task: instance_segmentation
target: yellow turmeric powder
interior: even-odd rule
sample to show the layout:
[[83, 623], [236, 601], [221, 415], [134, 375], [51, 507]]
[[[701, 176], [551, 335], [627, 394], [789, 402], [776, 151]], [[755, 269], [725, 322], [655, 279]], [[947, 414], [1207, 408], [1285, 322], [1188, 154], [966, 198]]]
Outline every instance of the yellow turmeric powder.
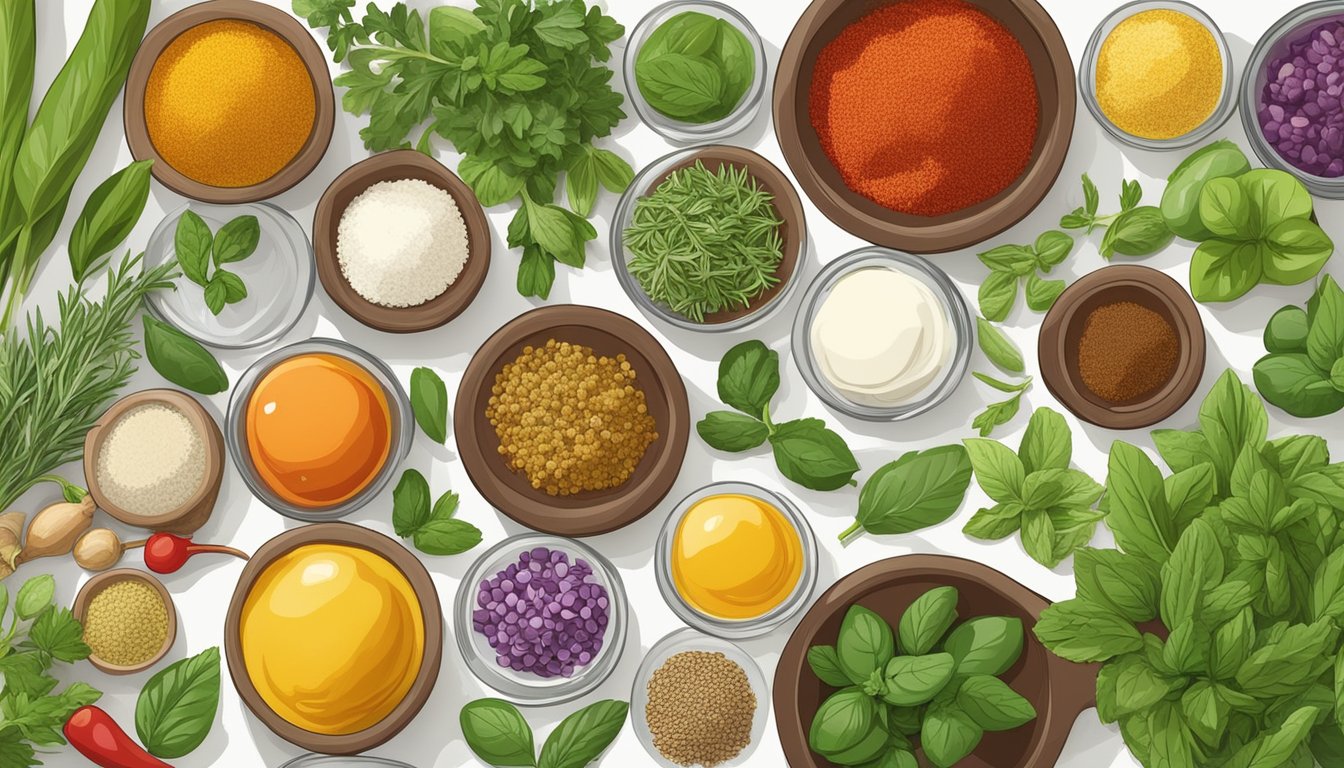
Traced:
[[160, 156], [177, 171], [199, 183], [219, 187], [244, 187], [261, 183], [277, 174], [298, 154], [313, 130], [316, 108], [314, 85], [298, 53], [282, 37], [259, 25], [237, 20], [217, 20], [200, 24], [177, 37], [157, 59], [147, 80], [145, 114], [149, 136]]

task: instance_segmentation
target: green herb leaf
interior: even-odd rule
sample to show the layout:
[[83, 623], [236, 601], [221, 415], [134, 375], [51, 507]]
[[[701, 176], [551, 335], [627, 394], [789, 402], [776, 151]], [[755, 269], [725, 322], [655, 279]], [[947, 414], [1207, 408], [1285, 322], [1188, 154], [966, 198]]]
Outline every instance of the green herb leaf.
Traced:
[[591, 154], [595, 161], [595, 173], [602, 186], [612, 193], [619, 194], [625, 191], [633, 179], [634, 173], [630, 164], [613, 152], [603, 149], [593, 149]]
[[1082, 176], [1082, 183], [1084, 195], [1085, 207], [1084, 205], [1085, 213], [1091, 216], [1095, 216], [1099, 209], [1099, 191], [1095, 184], [1085, 172]]
[[1037, 312], [1045, 312], [1051, 308], [1058, 297], [1067, 288], [1067, 283], [1063, 280], [1044, 280], [1033, 274], [1027, 278], [1025, 289], [1026, 302], [1030, 310]]
[[1175, 237], [1168, 227], [1159, 209], [1154, 206], [1143, 206], [1125, 210], [1109, 225], [1100, 246], [1100, 254], [1108, 260], [1117, 255], [1140, 257], [1151, 255], [1167, 247]]
[[1026, 474], [1022, 461], [1014, 452], [996, 441], [982, 438], [972, 438], [963, 441], [967, 449], [977, 482], [990, 498], [998, 502], [1020, 501]]
[[930, 652], [942, 638], [958, 617], [956, 608], [959, 597], [957, 589], [948, 585], [931, 589], [915, 599], [902, 615], [898, 627], [899, 647], [908, 654], [919, 656]]
[[[1021, 390], [1016, 395], [1004, 401], [991, 404], [973, 419], [972, 424], [982, 438], [988, 437], [993, 431], [995, 427], [1005, 424], [1012, 420], [1020, 410], [1021, 398]], [[1024, 384], [1023, 389], [1030, 385], [1031, 380], [1029, 378]]]
[[111, 176], [94, 190], [74, 224], [69, 241], [69, 256], [75, 281], [80, 283], [93, 271], [106, 263], [106, 258], [131, 232], [142, 214], [149, 195], [152, 160], [142, 160], [131, 164]]
[[891, 627], [877, 613], [858, 605], [853, 605], [847, 611], [840, 628], [836, 645], [838, 664], [846, 676], [857, 685], [866, 682], [875, 671], [882, 670], [895, 654], [895, 639]]
[[1264, 734], [1244, 746], [1235, 753], [1224, 768], [1265, 768], [1290, 764], [1293, 756], [1310, 735], [1311, 730], [1317, 719], [1318, 710], [1314, 707], [1302, 707], [1290, 714], [1278, 729]]
[[1166, 501], [1160, 472], [1141, 450], [1131, 445], [1118, 441], [1112, 444], [1109, 459], [1107, 485], [1109, 499], [1107, 522], [1122, 550], [1145, 558], [1154, 563], [1164, 563], [1175, 547], [1177, 538], [1174, 522]]
[[204, 220], [192, 210], [186, 209], [179, 218], [175, 231], [174, 244], [174, 252], [180, 267], [187, 278], [198, 285], [204, 286], [208, 284], [208, 272], [213, 242], [213, 235]]
[[729, 452], [739, 452], [749, 450], [764, 444], [769, 435], [769, 427], [758, 419], [742, 414], [730, 411], [712, 411], [696, 424], [697, 432], [707, 445], [717, 450]]
[[1244, 295], [1258, 284], [1263, 274], [1263, 261], [1260, 248], [1255, 242], [1238, 242], [1214, 239], [1200, 244], [1191, 260], [1190, 282], [1192, 294], [1196, 300], [1204, 303], [1231, 301]]
[[201, 345], [175, 328], [146, 315], [142, 317], [146, 357], [157, 372], [167, 380], [184, 388], [202, 394], [214, 394], [227, 390], [229, 385], [228, 378], [217, 360]]
[[462, 708], [459, 719], [466, 742], [476, 756], [489, 765], [505, 768], [516, 767], [531, 767], [536, 765], [533, 731], [514, 704], [502, 700], [486, 698], [470, 702]]
[[1037, 267], [1037, 255], [1032, 249], [1024, 246], [1008, 244], [996, 247], [986, 252], [977, 254], [978, 259], [993, 272], [1001, 272], [1021, 277], [1033, 273]]
[[992, 271], [982, 282], [978, 290], [978, 305], [981, 316], [992, 322], [1001, 322], [1006, 319], [1016, 300], [1019, 277], [1010, 272]]
[[1002, 539], [1018, 531], [1021, 525], [1021, 519], [1025, 509], [1022, 504], [1016, 502], [998, 503], [993, 508], [981, 508], [964, 527], [963, 532], [970, 537], [986, 540], [997, 540]]
[[522, 296], [536, 296], [544, 299], [548, 297], [555, 278], [555, 261], [551, 256], [541, 251], [538, 246], [531, 245], [524, 248], [517, 275], [517, 289]]
[[1265, 235], [1263, 253], [1266, 258], [1264, 264], [1264, 277], [1267, 282], [1282, 285], [1295, 285], [1306, 281], [1317, 275], [1333, 253], [1333, 241], [1319, 225], [1305, 218], [1294, 218], [1278, 222]]
[[[436, 556], [447, 556], [459, 554], [470, 550], [482, 542], [483, 537], [481, 531], [471, 524], [461, 520], [441, 517], [437, 514], [415, 530], [412, 538], [416, 549], [425, 554]], [[451, 494], [455, 501], [457, 495]]]
[[395, 533], [400, 537], [407, 538], [423, 527], [430, 520], [430, 489], [427, 481], [421, 473], [414, 469], [407, 469], [402, 475], [393, 492], [393, 524]]
[[853, 684], [840, 667], [835, 647], [830, 645], [819, 645], [810, 647], [806, 657], [813, 674], [822, 682], [833, 687], [842, 688]]
[[538, 763], [538, 768], [582, 768], [597, 759], [618, 735], [627, 717], [629, 706], [625, 701], [603, 700], [585, 707], [562, 720], [543, 745]]
[[1034, 629], [1034, 634], [1052, 653], [1067, 660], [1082, 663], [1105, 661], [1114, 657], [1139, 650], [1144, 644], [1134, 624], [1104, 608], [1081, 599], [1073, 599], [1055, 603], [1044, 610]]
[[91, 654], [91, 649], [83, 642], [83, 629], [69, 609], [52, 607], [41, 611], [29, 630], [28, 645], [57, 660], [69, 663], [84, 660]]
[[1072, 452], [1072, 436], [1067, 424], [1059, 413], [1049, 408], [1043, 407], [1033, 412], [1023, 436], [1018, 452], [1025, 473], [1029, 474], [1050, 469], [1064, 470], [1069, 468]]
[[852, 452], [840, 436], [826, 427], [820, 419], [806, 418], [778, 424], [769, 438], [778, 468], [785, 477], [811, 490], [828, 491], [853, 483], [853, 476], [860, 468]]
[[1199, 619], [1198, 609], [1206, 594], [1224, 580], [1224, 561], [1222, 549], [1211, 526], [1203, 520], [1195, 520], [1185, 531], [1162, 568], [1162, 587], [1160, 599], [1160, 614], [1166, 626], [1175, 627], [1184, 622]]
[[779, 355], [758, 340], [749, 340], [733, 347], [724, 356], [719, 366], [717, 389], [720, 400], [726, 404], [758, 419], [767, 409], [780, 384]]
[[[823, 755], [838, 754], [850, 749], [864, 740], [876, 730], [882, 730], [876, 723], [878, 706], [874, 699], [857, 688], [847, 688], [830, 695], [819, 707], [809, 730], [809, 746], [815, 751]], [[887, 736], [882, 733], [884, 743]]]
[[1170, 176], [1161, 201], [1161, 210], [1168, 227], [1177, 235], [1185, 239], [1201, 242], [1209, 238], [1212, 234], [1201, 224], [1198, 213], [1199, 200], [1204, 186], [1208, 181], [1217, 178], [1238, 176], [1250, 170], [1250, 165], [1244, 153], [1232, 141], [1222, 140], [1206, 146], [1195, 152], [1180, 163]]
[[1269, 354], [1256, 362], [1253, 368], [1253, 379], [1257, 389], [1266, 400], [1294, 416], [1301, 418], [1312, 418], [1332, 414], [1344, 407], [1344, 395], [1331, 379], [1330, 370], [1323, 371], [1315, 365], [1307, 355], [1300, 353]]
[[972, 372], [973, 377], [985, 384], [999, 391], [1009, 393], [1016, 393], [1021, 392], [1028, 388], [1032, 381], [1030, 377], [1020, 380], [1014, 383], [1006, 382], [983, 373], [977, 372]]
[[1099, 605], [1134, 623], [1145, 622], [1157, 617], [1161, 585], [1159, 570], [1151, 563], [1135, 556], [1107, 549], [1080, 548], [1075, 554], [1075, 567], [1078, 598]]
[[718, 105], [723, 95], [723, 76], [715, 67], [702, 58], [669, 52], [644, 59], [637, 67], [636, 81], [642, 95], [655, 110], [669, 117], [681, 119], [691, 118]]
[[200, 654], [174, 663], [154, 675], [141, 691], [136, 707], [135, 724], [141, 742], [151, 754], [164, 759], [180, 758], [192, 752], [203, 743], [214, 723], [220, 699], [220, 657], [218, 648], [210, 648]]
[[896, 656], [887, 663], [884, 670], [885, 684], [882, 694], [882, 699], [893, 705], [910, 707], [924, 704], [932, 700], [952, 680], [956, 661], [949, 653], [935, 653], [927, 655]]
[[235, 218], [223, 225], [215, 235], [212, 251], [215, 266], [242, 261], [254, 253], [260, 238], [260, 228], [257, 218], [252, 215], [244, 215]]
[[986, 731], [994, 732], [1012, 730], [1036, 718], [1037, 712], [1028, 701], [996, 677], [985, 675], [973, 675], [963, 682], [957, 694], [956, 703], [974, 722]]
[[410, 398], [414, 417], [421, 430], [435, 443], [442, 444], [446, 441], [447, 433], [448, 405], [446, 385], [436, 372], [426, 367], [417, 367], [412, 372], [410, 379]]
[[1051, 230], [1043, 233], [1035, 240], [1034, 247], [1039, 265], [1043, 270], [1047, 271], [1063, 262], [1072, 251], [1074, 244], [1073, 238], [1063, 231]]
[[591, 152], [585, 152], [574, 160], [567, 170], [566, 177], [566, 190], [570, 207], [580, 216], [588, 216], [594, 207], [598, 192], [598, 181], [596, 167], [596, 161]]
[[956, 627], [948, 636], [943, 645], [943, 650], [952, 655], [956, 662], [956, 672], [960, 675], [1001, 675], [1014, 665], [1021, 654], [1024, 638], [1022, 621], [1015, 617], [987, 616], [972, 619]]
[[921, 744], [928, 759], [938, 768], [950, 768], [970, 754], [980, 742], [983, 736], [983, 729], [953, 701], [935, 702], [927, 712], [921, 731]]
[[865, 482], [861, 490], [855, 526], [874, 534], [896, 534], [909, 532], [941, 523], [951, 517], [961, 505], [972, 475], [971, 463], [964, 448], [958, 444], [908, 452], [897, 460], [881, 467]]
[[14, 605], [14, 612], [20, 620], [30, 620], [35, 618], [43, 611], [52, 605], [55, 589], [55, 581], [51, 575], [44, 574], [29, 579], [23, 583], [16, 597]]
[[1021, 374], [1026, 370], [1020, 350], [997, 328], [983, 318], [977, 316], [977, 338], [981, 349], [991, 362], [1004, 371]]
[[[1274, 314], [1267, 323], [1263, 339], [1267, 352], [1272, 353], [1306, 352], [1309, 329], [1307, 314], [1302, 308], [1292, 305], [1283, 307]], [[1333, 279], [1328, 275], [1322, 280], [1322, 287], [1327, 282], [1333, 283]], [[1344, 339], [1344, 329], [1340, 333]], [[1322, 288], [1318, 287], [1318, 296]]]
[[[1128, 212], [1135, 209], [1142, 198], [1143, 193], [1140, 184], [1137, 180], [1122, 180], [1122, 190], [1120, 196], [1120, 203], [1122, 212]], [[1114, 222], [1111, 226], [1115, 226]]]

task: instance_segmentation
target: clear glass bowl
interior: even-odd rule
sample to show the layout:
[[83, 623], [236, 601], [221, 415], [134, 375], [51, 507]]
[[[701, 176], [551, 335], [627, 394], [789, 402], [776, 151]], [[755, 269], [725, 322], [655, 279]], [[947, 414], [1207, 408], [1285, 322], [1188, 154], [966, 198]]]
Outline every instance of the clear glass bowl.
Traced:
[[[808, 386], [827, 406], [843, 414], [869, 421], [899, 421], [924, 413], [948, 398], [965, 377], [975, 339], [972, 315], [966, 300], [947, 274], [928, 260], [918, 256], [870, 245], [849, 253], [827, 264], [807, 288], [793, 327], [791, 340], [794, 362]], [[940, 301], [953, 333], [952, 348], [941, 375], [929, 383], [916, 397], [905, 403], [885, 406], [856, 402], [833, 386], [826, 378], [818, 365], [811, 343], [811, 326], [823, 302], [838, 281], [852, 272], [869, 268], [884, 268], [898, 270], [923, 282]]]
[[[252, 493], [268, 506], [286, 517], [307, 522], [323, 522], [341, 518], [361, 508], [379, 494], [392, 478], [409, 452], [415, 427], [409, 398], [394, 373], [384, 362], [361, 349], [341, 340], [325, 338], [314, 338], [282, 347], [262, 357], [247, 369], [233, 388], [228, 407], [225, 440], [235, 465]], [[383, 388], [391, 413], [390, 452], [383, 466], [373, 480], [358, 494], [342, 503], [324, 508], [300, 507], [280, 498], [258, 474], [252, 462], [246, 439], [246, 408], [254, 389], [263, 376], [278, 364], [295, 356], [314, 353], [330, 354], [347, 359], [367, 371]]]
[[[749, 312], [733, 319], [715, 323], [698, 323], [650, 297], [639, 282], [627, 269], [627, 252], [624, 245], [624, 233], [632, 224], [637, 204], [651, 184], [651, 180], [660, 178], [701, 152], [705, 147], [701, 145], [677, 150], [656, 160], [640, 171], [620, 198], [609, 231], [610, 247], [615, 273], [620, 284], [637, 308], [650, 319], [664, 322], [682, 329], [700, 332], [718, 333], [735, 331], [755, 325], [774, 315], [782, 306], [786, 305], [795, 292], [807, 253], [806, 237], [802, 238], [796, 263], [780, 289], [765, 302], [751, 308]], [[794, 222], [788, 226], [801, 226], [803, 222]]]
[[[608, 678], [617, 666], [626, 642], [628, 599], [618, 571], [608, 560], [589, 547], [575, 540], [546, 534], [535, 533], [515, 536], [502, 541], [479, 556], [461, 581], [453, 609], [456, 641], [468, 668], [482, 682], [519, 704], [537, 706], [568, 702], [593, 690]], [[571, 677], [543, 678], [537, 675], [520, 673], [498, 665], [495, 652], [484, 635], [474, 630], [473, 621], [479, 585], [517, 561], [520, 554], [538, 547], [564, 551], [570, 555], [570, 560], [583, 559], [592, 566], [594, 582], [605, 588], [609, 599], [608, 624], [601, 648], [589, 664], [577, 668]]]
[[257, 249], [250, 257], [227, 266], [244, 281], [249, 295], [240, 302], [226, 305], [219, 315], [212, 314], [204, 302], [203, 288], [180, 275], [175, 281], [176, 290], [151, 292], [146, 305], [155, 316], [201, 342], [219, 348], [236, 349], [251, 348], [273, 343], [294, 327], [303, 314], [314, 292], [315, 274], [313, 251], [304, 230], [290, 214], [272, 204], [216, 205], [192, 201], [166, 215], [153, 231], [146, 249], [146, 269], [157, 266], [176, 256], [174, 241], [178, 220], [187, 209], [199, 214], [214, 233], [231, 219], [245, 215], [257, 216], [261, 234]]
[[[1233, 58], [1225, 37], [1214, 21], [1196, 6], [1177, 0], [1140, 0], [1120, 6], [1098, 25], [1087, 44], [1080, 64], [1078, 81], [1083, 101], [1097, 122], [1110, 134], [1122, 142], [1135, 147], [1152, 150], [1172, 150], [1192, 145], [1205, 139], [1228, 120], [1236, 108]], [[1153, 10], [1173, 10], [1187, 15], [1208, 29], [1216, 42], [1222, 62], [1223, 74], [1222, 91], [1214, 110], [1204, 122], [1186, 134], [1168, 139], [1153, 139], [1133, 135], [1120, 128], [1106, 115], [1100, 106], [1096, 89], [1096, 72], [1101, 46], [1117, 25], [1138, 13]]]
[[414, 767], [402, 762], [368, 756], [342, 756], [307, 754], [284, 763], [280, 768], [412, 768]]
[[[817, 580], [818, 562], [818, 546], [812, 529], [795, 504], [782, 496], [757, 485], [739, 482], [718, 482], [699, 488], [679, 502], [663, 525], [656, 544], [655, 577], [664, 600], [685, 623], [703, 632], [723, 638], [740, 639], [763, 635], [775, 630], [795, 616], [808, 605]], [[681, 521], [694, 504], [708, 497], [722, 494], [738, 494], [763, 500], [778, 509], [791, 524], [801, 539], [803, 566], [798, 581], [790, 595], [780, 604], [766, 613], [749, 619], [725, 619], [702, 612], [685, 599], [675, 585], [671, 572], [674, 537]]]
[[1250, 144], [1256, 156], [1268, 167], [1278, 169], [1294, 175], [1315, 195], [1331, 199], [1344, 199], [1344, 177], [1325, 177], [1314, 175], [1296, 167], [1286, 159], [1265, 139], [1258, 118], [1262, 93], [1268, 78], [1266, 67], [1268, 61], [1286, 51], [1291, 39], [1330, 19], [1344, 17], [1344, 3], [1337, 0], [1326, 0], [1303, 5], [1289, 12], [1269, 28], [1254, 45], [1244, 72], [1240, 97], [1241, 119]]
[[[740, 132], [754, 118], [762, 103], [767, 75], [767, 61], [762, 40], [750, 22], [733, 7], [711, 0], [674, 0], [652, 9], [633, 29], [626, 44], [623, 63], [623, 72], [630, 100], [641, 120], [656, 132], [668, 139], [681, 142], [697, 142], [721, 139]], [[735, 109], [722, 119], [704, 124], [687, 123], [667, 116], [652, 107], [644, 98], [635, 80], [635, 64], [639, 51], [652, 33], [665, 21], [683, 12], [698, 12], [726, 20], [745, 35], [754, 52], [755, 78]]]
[[741, 648], [729, 641], [705, 635], [693, 629], [683, 628], [670, 633], [657, 642], [646, 655], [636, 675], [630, 698], [630, 709], [632, 725], [638, 739], [655, 763], [662, 768], [685, 768], [665, 758], [654, 745], [653, 737], [647, 721], [646, 710], [649, 701], [648, 683], [654, 673], [670, 658], [679, 653], [691, 651], [719, 652], [743, 668], [756, 699], [749, 744], [733, 759], [719, 764], [719, 768], [731, 768], [746, 764], [748, 758], [763, 738], [771, 704], [770, 693], [766, 680], [755, 660]]

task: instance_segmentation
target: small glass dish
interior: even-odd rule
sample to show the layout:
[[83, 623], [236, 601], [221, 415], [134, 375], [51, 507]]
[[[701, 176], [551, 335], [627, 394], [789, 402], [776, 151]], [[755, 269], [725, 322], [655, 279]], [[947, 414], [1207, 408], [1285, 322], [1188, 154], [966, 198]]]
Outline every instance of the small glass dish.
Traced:
[[213, 314], [204, 302], [204, 288], [181, 275], [175, 279], [175, 291], [152, 291], [147, 302], [148, 309], [158, 318], [205, 344], [224, 349], [252, 348], [275, 342], [297, 324], [312, 297], [316, 280], [312, 248], [302, 226], [285, 211], [271, 204], [220, 205], [192, 202], [167, 214], [154, 230], [146, 248], [145, 269], [157, 266], [176, 256], [174, 242], [177, 223], [186, 210], [197, 212], [215, 234], [226, 222], [243, 215], [255, 215], [262, 232], [255, 252], [244, 260], [228, 264], [227, 269], [242, 279], [249, 293], [242, 301], [226, 305], [218, 316]]
[[718, 768], [730, 768], [746, 764], [748, 758], [763, 738], [771, 705], [770, 692], [765, 678], [755, 660], [741, 648], [732, 642], [703, 634], [691, 628], [681, 628], [663, 637], [646, 654], [635, 677], [630, 699], [631, 723], [637, 737], [655, 763], [662, 768], [689, 768], [668, 760], [657, 748], [647, 720], [646, 709], [649, 703], [648, 684], [654, 673], [670, 658], [680, 653], [697, 651], [721, 653], [744, 671], [756, 699], [756, 705], [748, 744], [732, 759], [718, 764]]
[[322, 755], [311, 753], [293, 759], [283, 764], [280, 768], [414, 768], [402, 762], [363, 755], [342, 756], [336, 755]]
[[[965, 377], [975, 339], [974, 325], [968, 304], [957, 287], [944, 271], [923, 257], [870, 245], [849, 253], [827, 264], [807, 288], [792, 330], [791, 342], [794, 362], [808, 386], [827, 406], [843, 414], [868, 421], [898, 421], [914, 417], [931, 409], [949, 397]], [[942, 372], [913, 398], [903, 403], [882, 406], [853, 401], [829, 382], [821, 370], [812, 347], [811, 328], [823, 302], [837, 283], [852, 272], [871, 268], [883, 268], [897, 270], [922, 281], [940, 302], [952, 331], [951, 349]]]
[[[564, 703], [585, 695], [605, 681], [616, 668], [626, 643], [628, 600], [619, 572], [608, 560], [589, 547], [575, 540], [547, 534], [531, 533], [505, 539], [480, 555], [462, 579], [454, 602], [453, 613], [456, 640], [467, 666], [479, 680], [521, 705], [538, 706]], [[589, 663], [575, 669], [573, 676], [545, 678], [533, 674], [518, 672], [498, 664], [496, 654], [485, 636], [474, 628], [473, 618], [480, 584], [518, 561], [520, 554], [540, 547], [566, 552], [571, 561], [584, 560], [593, 568], [593, 579], [589, 582], [598, 584], [606, 590], [608, 599], [608, 622], [600, 649]]]
[[[680, 142], [695, 142], [721, 139], [739, 133], [755, 117], [763, 100], [768, 65], [762, 40], [751, 23], [733, 7], [713, 0], [674, 0], [656, 7], [642, 18], [630, 34], [624, 53], [623, 72], [629, 97], [639, 118], [653, 130], [668, 139]], [[645, 98], [637, 84], [635, 67], [639, 52], [652, 33], [672, 17], [685, 12], [698, 12], [727, 21], [745, 35], [752, 49], [755, 69], [753, 81], [733, 111], [717, 121], [700, 124], [685, 122], [665, 115], [652, 107]]]
[[[225, 440], [235, 465], [251, 492], [265, 504], [286, 517], [307, 522], [322, 522], [336, 520], [361, 508], [377, 496], [393, 477], [409, 452], [415, 428], [410, 401], [395, 374], [384, 362], [358, 347], [337, 339], [313, 338], [277, 349], [259, 359], [248, 368], [234, 386], [228, 404]], [[382, 387], [389, 406], [391, 427], [389, 453], [377, 474], [362, 490], [346, 501], [327, 507], [306, 507], [296, 505], [279, 497], [258, 473], [252, 462], [246, 436], [246, 410], [254, 389], [263, 377], [278, 364], [293, 357], [308, 354], [328, 354], [347, 359], [369, 373]]]
[[1344, 3], [1337, 0], [1324, 0], [1303, 5], [1289, 12], [1272, 25], [1254, 45], [1244, 71], [1240, 97], [1240, 112], [1244, 129], [1255, 155], [1268, 167], [1290, 173], [1301, 181], [1312, 194], [1329, 199], [1344, 199], [1344, 175], [1337, 177], [1318, 176], [1295, 166], [1265, 139], [1259, 119], [1259, 113], [1262, 102], [1261, 96], [1268, 81], [1267, 62], [1287, 52], [1293, 38], [1310, 32], [1315, 26], [1334, 20], [1344, 21]]
[[[1206, 138], [1226, 122], [1236, 109], [1233, 55], [1221, 30], [1211, 18], [1196, 6], [1177, 0], [1139, 0], [1121, 6], [1108, 15], [1097, 27], [1088, 42], [1080, 63], [1078, 81], [1083, 101], [1097, 122], [1111, 135], [1123, 143], [1142, 149], [1155, 150], [1172, 150], [1192, 145]], [[1216, 43], [1222, 63], [1222, 90], [1212, 113], [1201, 123], [1189, 132], [1172, 138], [1158, 139], [1136, 136], [1117, 126], [1101, 107], [1097, 92], [1097, 67], [1102, 45], [1118, 25], [1138, 13], [1155, 10], [1170, 10], [1186, 15], [1206, 28]]]
[[[656, 547], [655, 570], [656, 581], [666, 603], [688, 625], [710, 635], [731, 639], [751, 638], [773, 632], [808, 606], [817, 580], [818, 562], [818, 546], [812, 529], [796, 506], [783, 496], [754, 484], [730, 481], [709, 484], [695, 491], [680, 501], [667, 518], [659, 534]], [[676, 587], [671, 572], [671, 562], [676, 531], [685, 515], [695, 504], [706, 498], [725, 494], [737, 494], [762, 500], [775, 507], [789, 522], [800, 538], [802, 569], [794, 589], [784, 601], [762, 615], [746, 619], [727, 619], [707, 614], [691, 604]]]

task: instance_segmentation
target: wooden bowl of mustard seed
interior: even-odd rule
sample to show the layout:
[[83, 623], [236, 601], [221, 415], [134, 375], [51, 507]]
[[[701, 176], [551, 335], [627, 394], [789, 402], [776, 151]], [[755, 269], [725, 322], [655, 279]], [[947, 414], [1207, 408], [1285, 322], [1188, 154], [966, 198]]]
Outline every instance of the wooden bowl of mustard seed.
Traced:
[[1203, 325], [1191, 296], [1174, 279], [1154, 269], [1136, 265], [1109, 266], [1086, 275], [1063, 292], [1043, 320], [1038, 343], [1039, 362], [1044, 383], [1059, 402], [1084, 421], [1110, 429], [1136, 429], [1150, 426], [1172, 415], [1189, 400], [1200, 383], [1205, 363], [1206, 343]]
[[175, 641], [177, 630], [177, 614], [173, 599], [160, 580], [148, 572], [129, 567], [104, 572], [94, 576], [82, 586], [73, 603], [72, 613], [84, 628], [83, 640], [93, 650], [88, 660], [97, 669], [110, 675], [128, 675], [149, 669], [163, 659]]
[[[467, 366], [458, 390], [453, 428], [462, 460], [474, 485], [491, 505], [522, 525], [538, 531], [570, 537], [591, 536], [616, 530], [646, 515], [665, 497], [679, 474], [692, 426], [686, 390], [677, 368], [659, 342], [648, 331], [630, 319], [607, 310], [577, 305], [554, 305], [532, 310], [507, 323], [486, 340]], [[544, 410], [546, 419], [532, 417]]]
[[164, 19], [144, 36], [130, 69], [125, 90], [123, 121], [128, 145], [135, 160], [154, 160], [151, 172], [162, 185], [189, 198], [216, 204], [254, 203], [284, 192], [308, 176], [324, 156], [331, 138], [335, 117], [335, 99], [326, 56], [304, 25], [284, 10], [249, 0], [211, 0], [190, 6]]

